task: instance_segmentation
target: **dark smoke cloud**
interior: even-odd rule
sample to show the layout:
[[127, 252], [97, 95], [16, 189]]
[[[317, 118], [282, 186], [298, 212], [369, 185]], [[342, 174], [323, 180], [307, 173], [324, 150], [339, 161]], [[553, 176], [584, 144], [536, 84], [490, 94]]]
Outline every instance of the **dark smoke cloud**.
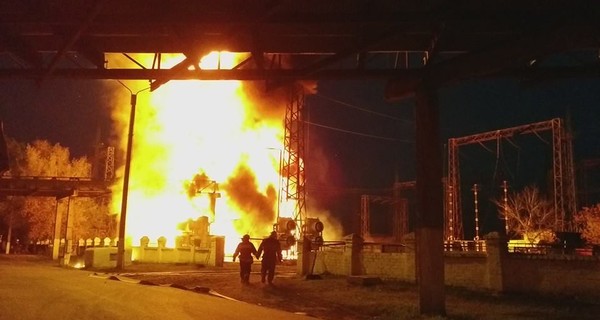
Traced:
[[261, 81], [244, 81], [242, 84], [244, 93], [248, 96], [253, 106], [253, 116], [256, 118], [271, 121], [278, 121], [280, 124], [285, 114], [286, 107], [291, 101], [292, 97], [291, 90], [299, 90], [308, 95], [316, 93], [316, 83], [308, 81], [300, 81], [285, 85], [269, 88], [268, 83]]
[[[317, 90], [317, 82], [313, 80], [281, 81], [274, 80], [268, 81], [243, 81], [242, 84], [244, 93], [248, 96], [253, 105], [251, 120], [258, 122], [263, 121], [276, 121], [279, 125], [284, 120], [286, 107], [292, 100], [292, 91], [297, 92], [302, 92], [306, 95], [316, 94]], [[274, 55], [266, 55], [263, 57], [269, 64], [269, 68], [274, 69], [288, 70], [295, 67], [308, 66], [316, 62], [316, 58]], [[248, 67], [252, 68], [257, 68], [256, 59], [251, 59]]]
[[262, 194], [258, 188], [256, 178], [251, 169], [241, 164], [234, 174], [222, 187], [226, 192], [230, 200], [235, 203], [238, 208], [243, 212], [241, 219], [246, 226], [250, 225], [258, 228], [270, 225], [274, 223], [276, 218], [276, 213], [274, 209], [277, 198], [275, 187], [271, 185]]

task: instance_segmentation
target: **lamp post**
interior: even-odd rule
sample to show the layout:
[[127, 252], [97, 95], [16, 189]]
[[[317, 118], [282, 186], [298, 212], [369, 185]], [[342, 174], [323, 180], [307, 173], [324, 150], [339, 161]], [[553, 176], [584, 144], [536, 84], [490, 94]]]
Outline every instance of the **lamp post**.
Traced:
[[119, 230], [117, 252], [116, 270], [121, 270], [124, 268], [126, 227], [127, 204], [128, 196], [128, 192], [131, 162], [135, 118], [135, 114], [137, 99], [137, 94], [150, 88], [146, 88], [134, 93], [120, 81], [118, 82], [125, 87], [130, 93], [130, 106], [131, 104], [126, 153], [126, 157], [123, 184], [120, 219], [119, 222]]

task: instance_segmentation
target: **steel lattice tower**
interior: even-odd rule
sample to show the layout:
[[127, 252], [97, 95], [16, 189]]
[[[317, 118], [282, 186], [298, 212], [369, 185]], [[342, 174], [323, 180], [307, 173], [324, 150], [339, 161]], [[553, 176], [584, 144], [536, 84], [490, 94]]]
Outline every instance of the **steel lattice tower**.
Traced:
[[305, 151], [305, 130], [303, 110], [305, 99], [303, 88], [293, 84], [290, 88], [290, 99], [286, 109], [284, 125], [284, 146], [282, 172], [283, 178], [286, 182], [280, 191], [285, 196], [285, 200], [295, 200], [296, 203], [293, 215], [299, 230], [303, 230], [303, 225], [306, 215], [306, 205], [305, 198], [306, 194], [305, 183], [304, 159]]
[[447, 240], [451, 240], [462, 239], [464, 236], [462, 228], [462, 223], [460, 211], [460, 187], [459, 161], [458, 154], [458, 142], [456, 138], [450, 138], [448, 144], [448, 170], [446, 182], [446, 199], [445, 203], [446, 207], [446, 218], [444, 221], [444, 238]]
[[555, 231], [572, 231], [574, 227], [572, 223], [573, 214], [576, 213], [575, 184], [575, 177], [573, 165], [571, 135], [565, 130], [561, 118], [556, 118], [551, 120], [498, 130], [457, 138], [451, 138], [448, 142], [448, 169], [446, 187], [446, 205], [444, 233], [445, 240], [463, 239], [462, 216], [460, 202], [460, 169], [458, 154], [458, 146], [493, 140], [498, 140], [524, 134], [536, 134], [541, 131], [551, 131], [552, 135], [553, 183], [553, 192], [554, 208], [556, 213], [555, 222]]
[[115, 155], [115, 148], [111, 146], [110, 146], [106, 148], [105, 168], [104, 175], [104, 180], [107, 181], [111, 181], [114, 179], [115, 173], [114, 169]]

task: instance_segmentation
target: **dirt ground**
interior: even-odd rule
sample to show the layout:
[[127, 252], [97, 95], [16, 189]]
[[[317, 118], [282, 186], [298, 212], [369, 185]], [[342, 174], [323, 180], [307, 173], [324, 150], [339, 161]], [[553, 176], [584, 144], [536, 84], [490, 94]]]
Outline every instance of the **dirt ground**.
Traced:
[[176, 287], [186, 290], [192, 290], [201, 294], [212, 294], [253, 304], [305, 314], [325, 320], [400, 319], [597, 319], [600, 312], [600, 301], [585, 301], [577, 297], [552, 297], [501, 295], [489, 292], [478, 292], [457, 288], [446, 288], [446, 317], [429, 317], [420, 315], [418, 309], [419, 298], [418, 287], [414, 284], [382, 279], [379, 283], [370, 283], [366, 281], [361, 284], [351, 283], [347, 277], [320, 275], [313, 279], [297, 276], [296, 266], [290, 263], [278, 265], [274, 285], [270, 286], [260, 283], [260, 264], [254, 264], [249, 286], [240, 282], [238, 264], [226, 262], [224, 267], [215, 268], [180, 265], [135, 264], [118, 273], [101, 271], [109, 276], [135, 281], [143, 285], [160, 285]]

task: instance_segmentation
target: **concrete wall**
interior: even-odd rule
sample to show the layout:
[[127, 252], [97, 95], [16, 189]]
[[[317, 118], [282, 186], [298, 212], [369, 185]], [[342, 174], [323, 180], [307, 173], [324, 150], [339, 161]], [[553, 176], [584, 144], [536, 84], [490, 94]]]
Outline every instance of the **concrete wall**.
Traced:
[[159, 239], [156, 246], [149, 246], [149, 242], [147, 238], [140, 241], [140, 247], [132, 247], [132, 260], [143, 263], [182, 263], [197, 264], [207, 266], [223, 266], [224, 258], [224, 237], [220, 236], [210, 236], [210, 245], [207, 247], [197, 247], [193, 246], [170, 248], [166, 247], [166, 241], [163, 239]]
[[504, 291], [509, 292], [540, 292], [550, 294], [564, 294], [580, 296], [592, 296], [600, 298], [600, 263], [597, 257], [576, 257], [564, 255], [559, 256], [543, 255], [541, 256], [510, 254], [503, 264], [507, 275], [504, 280]]
[[448, 252], [450, 253], [445, 255], [445, 280], [446, 284], [454, 286], [474, 288], [481, 287], [486, 288], [490, 288], [488, 281], [489, 277], [488, 273], [487, 256], [485, 253], [477, 252], [466, 252], [463, 254], [452, 252]]
[[[552, 255], [531, 255], [508, 253], [507, 243], [496, 234], [490, 234], [476, 247], [458, 246], [461, 250], [445, 251], [445, 280], [447, 285], [476, 289], [490, 290], [500, 292], [543, 293], [579, 295], [600, 297], [600, 256]], [[400, 245], [364, 243], [359, 237], [352, 235], [337, 244], [323, 247], [316, 250], [302, 250], [298, 257], [298, 273], [303, 275], [312, 274], [356, 275], [375, 276], [412, 282], [416, 280], [414, 235], [407, 235]]]
[[[84, 253], [84, 263], [85, 267], [92, 267], [102, 269], [106, 269], [115, 268], [117, 265], [117, 260], [118, 255], [117, 251], [117, 247], [95, 247], [86, 249]], [[125, 250], [124, 255], [124, 263], [126, 266], [131, 264], [131, 250]]]

